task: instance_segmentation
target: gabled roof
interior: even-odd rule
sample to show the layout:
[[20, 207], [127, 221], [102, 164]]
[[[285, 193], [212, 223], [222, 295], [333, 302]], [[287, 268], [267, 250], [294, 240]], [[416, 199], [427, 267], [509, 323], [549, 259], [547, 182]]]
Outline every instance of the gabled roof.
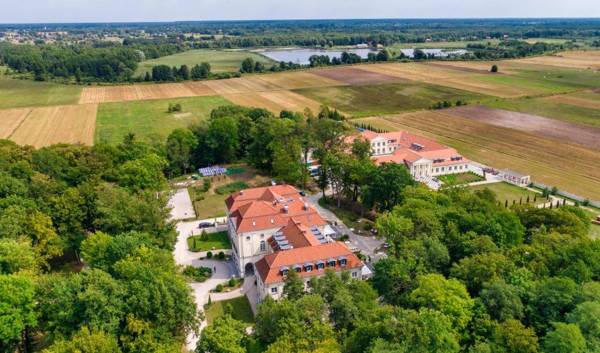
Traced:
[[[293, 250], [280, 251], [267, 255], [255, 264], [257, 272], [264, 284], [270, 284], [285, 281], [281, 273], [281, 268], [287, 267], [292, 269], [294, 265], [298, 265], [302, 266], [307, 263], [314, 264], [319, 261], [326, 262], [331, 259], [336, 260], [340, 258], [345, 258], [348, 264], [342, 268], [337, 262], [335, 267], [331, 268], [337, 271], [348, 269], [359, 268], [363, 266], [363, 262], [341, 242], [330, 243], [291, 249]], [[311, 272], [300, 271], [299, 276], [304, 277], [314, 276], [324, 272], [326, 269], [317, 270], [315, 266]]]

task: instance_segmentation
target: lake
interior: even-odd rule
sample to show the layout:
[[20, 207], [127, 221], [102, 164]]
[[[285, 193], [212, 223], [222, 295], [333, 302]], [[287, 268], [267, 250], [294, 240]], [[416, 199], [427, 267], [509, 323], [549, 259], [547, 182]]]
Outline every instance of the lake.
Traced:
[[[309, 58], [314, 55], [328, 55], [331, 59], [336, 58], [340, 58], [343, 52], [354, 53], [364, 59], [367, 59], [369, 53], [377, 53], [377, 50], [371, 49], [348, 49], [344, 50], [324, 49], [279, 49], [275, 50], [270, 50], [260, 51], [261, 54], [278, 62], [290, 62], [302, 65], [307, 65], [310, 63]], [[421, 49], [427, 54], [431, 54], [437, 57], [446, 57], [452, 55], [461, 55], [467, 53], [467, 51], [462, 49], [453, 49], [449, 50], [445, 49]], [[401, 49], [402, 53], [411, 59], [414, 55], [414, 49]]]

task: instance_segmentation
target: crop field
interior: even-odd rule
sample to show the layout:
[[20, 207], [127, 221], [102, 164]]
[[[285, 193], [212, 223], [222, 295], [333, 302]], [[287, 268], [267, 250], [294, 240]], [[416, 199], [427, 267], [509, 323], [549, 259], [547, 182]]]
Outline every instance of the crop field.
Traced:
[[[95, 137], [95, 142], [119, 143], [128, 132], [135, 133], [138, 138], [145, 141], [163, 142], [171, 131], [177, 128], [186, 127], [193, 123], [199, 122], [209, 117], [212, 109], [225, 105], [230, 105], [230, 102], [221, 97], [197, 97], [160, 100], [137, 101], [101, 104], [98, 109], [97, 126]], [[175, 113], [167, 113], [169, 103], [180, 103], [183, 111]]]
[[473, 102], [481, 100], [487, 97], [475, 93], [442, 86], [431, 85], [412, 81], [406, 81], [393, 83], [374, 85], [344, 86], [303, 89], [295, 91], [326, 105], [334, 107], [355, 117], [389, 114], [405, 111], [426, 109], [438, 102], [446, 100], [454, 103], [457, 100]]
[[76, 104], [82, 88], [74, 85], [64, 85], [60, 84], [8, 78], [3, 75], [4, 68], [0, 67], [0, 109], [27, 107], [32, 107], [60, 105]]
[[16, 109], [0, 110], [0, 139], [6, 139], [10, 138], [30, 113], [32, 109], [30, 108], [19, 108], [21, 109]]
[[219, 80], [205, 81], [204, 84], [219, 95], [252, 92], [261, 92], [281, 89], [279, 86], [264, 80], [260, 76], [256, 75], [247, 77]]
[[83, 89], [79, 102], [80, 104], [99, 103], [127, 101], [174, 98], [215, 95], [215, 92], [208, 86], [201, 82], [187, 82], [185, 83], [147, 84], [130, 85], [122, 86], [111, 86], [87, 87]]
[[504, 100], [489, 100], [484, 103], [490, 107], [537, 115], [545, 117], [583, 125], [585, 126], [600, 127], [600, 110], [579, 105], [567, 104], [560, 97], [569, 97], [573, 96], [570, 94], [565, 96], [563, 95], [535, 98], [524, 98]]
[[497, 183], [472, 186], [471, 185], [470, 190], [481, 190], [488, 189], [496, 194], [496, 199], [503, 204], [513, 205], [513, 202], [517, 204], [522, 202], [524, 205], [529, 197], [530, 204], [541, 204], [547, 200], [541, 196], [542, 195], [534, 191], [504, 182]]
[[571, 68], [595, 70], [595, 71], [600, 70], [600, 51], [573, 51], [569, 52], [564, 52], [552, 55], [534, 57], [516, 60], [518, 62], [537, 64]]
[[559, 142], [580, 145], [595, 150], [600, 151], [600, 127], [590, 127], [529, 114], [514, 112], [498, 109], [494, 109], [482, 106], [471, 105], [444, 110], [444, 114], [465, 118], [497, 126], [509, 128], [533, 134], [537, 136], [556, 139]]
[[315, 70], [310, 72], [305, 71], [287, 72], [263, 75], [259, 78], [264, 81], [275, 85], [283, 89], [289, 89], [291, 90], [296, 89], [318, 87], [337, 86], [346, 84], [344, 82], [321, 76], [314, 73], [319, 70]]
[[386, 64], [364, 65], [362, 69], [378, 73], [385, 74], [408, 80], [417, 81], [480, 93], [505, 98], [522, 96], [539, 93], [537, 90], [533, 90], [525, 87], [514, 86], [508, 83], [490, 81], [488, 82], [482, 79], [489, 76], [500, 76], [489, 73], [484, 73], [468, 72], [461, 70], [420, 63], [393, 63], [391, 64]]
[[396, 81], [399, 79], [389, 75], [363, 70], [357, 67], [339, 67], [337, 68], [329, 68], [315, 71], [314, 73], [320, 76], [339, 81], [351, 85], [372, 84], [383, 83], [392, 81]]
[[592, 109], [593, 110], [600, 110], [600, 92], [586, 91], [588, 92], [579, 92], [571, 94], [546, 97], [545, 100], [565, 104], [572, 106]]
[[21, 117], [21, 121], [9, 137], [12, 140], [21, 145], [31, 145], [37, 148], [54, 144], [61, 143], [81, 144], [92, 145], [94, 141], [94, 132], [96, 124], [96, 119], [97, 105], [91, 104], [87, 105], [77, 105], [46, 107], [30, 109], [23, 109], [23, 114], [27, 113], [25, 117]]
[[157, 59], [147, 60], [139, 64], [136, 75], [145, 75], [146, 72], [151, 72], [153, 66], [162, 65], [174, 66], [179, 67], [184, 64], [191, 68], [195, 65], [205, 62], [210, 63], [212, 72], [228, 72], [239, 71], [242, 61], [249, 57], [266, 65], [270, 65], [275, 62], [270, 59], [257, 53], [241, 50], [219, 50], [199, 49], [197, 50], [192, 50], [163, 57]]
[[259, 92], [228, 94], [224, 95], [225, 98], [234, 103], [243, 106], [265, 108], [277, 115], [283, 110], [302, 112], [307, 108], [316, 113], [320, 110], [320, 103], [304, 96], [290, 91], [282, 90], [281, 91]]
[[556, 186], [563, 190], [595, 199], [600, 199], [600, 152], [579, 146], [557, 143], [555, 139], [549, 139], [528, 133], [464, 118], [447, 115], [440, 112], [427, 111], [383, 117], [376, 117], [354, 120], [358, 122], [364, 122], [376, 127], [391, 130], [405, 130], [435, 139], [440, 142], [456, 148], [468, 158], [500, 169], [507, 168], [531, 175], [533, 179], [548, 185]]

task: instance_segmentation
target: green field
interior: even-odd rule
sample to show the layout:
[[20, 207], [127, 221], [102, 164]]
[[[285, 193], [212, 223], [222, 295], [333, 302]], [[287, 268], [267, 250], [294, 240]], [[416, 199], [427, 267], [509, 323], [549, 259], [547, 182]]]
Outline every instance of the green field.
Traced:
[[189, 250], [193, 252], [199, 252], [212, 250], [216, 250], [231, 249], [231, 244], [226, 231], [206, 234], [207, 239], [203, 241], [200, 235], [196, 236], [192, 236], [187, 238], [187, 242]]
[[273, 64], [274, 62], [268, 58], [258, 54], [242, 50], [219, 50], [199, 49], [184, 52], [151, 60], [147, 60], [139, 64], [135, 75], [143, 75], [147, 72], [151, 71], [153, 66], [160, 65], [176, 66], [178, 67], [185, 64], [191, 67], [202, 62], [206, 62], [210, 63], [213, 72], [231, 72], [239, 70], [243, 60], [249, 57], [264, 64]]
[[247, 324], [254, 324], [254, 316], [248, 300], [246, 296], [244, 296], [223, 301], [213, 302], [209, 307], [205, 309], [205, 313], [206, 319], [209, 325], [217, 318], [225, 314], [225, 309], [227, 305], [231, 305], [232, 309], [232, 317], [237, 320], [239, 320]]
[[[176, 128], [186, 127], [193, 123], [206, 119], [214, 108], [225, 105], [230, 105], [230, 102], [221, 97], [216, 96], [212, 97], [198, 97], [156, 100], [107, 103], [99, 105], [95, 137], [95, 142], [105, 142], [114, 144], [120, 142], [126, 133], [133, 132], [140, 140], [149, 141], [164, 142], [169, 133]], [[182, 107], [182, 112], [174, 113], [167, 113], [168, 103], [179, 103]]]
[[76, 104], [80, 97], [81, 87], [73, 85], [66, 85], [44, 82], [38, 82], [30, 80], [13, 79], [4, 75], [6, 69], [0, 66], [0, 109], [26, 107], [46, 106]]
[[317, 88], [301, 89], [296, 92], [327, 105], [338, 109], [355, 117], [360, 117], [390, 114], [407, 111], [427, 109], [437, 102], [448, 100], [453, 103], [459, 99], [464, 101], [473, 102], [487, 98], [487, 96], [452, 88], [410, 81], [372, 85], [327, 87]]
[[542, 195], [536, 192], [520, 187], [504, 182], [498, 182], [500, 183], [486, 184], [469, 187], [473, 190], [481, 190], [488, 189], [495, 193], [497, 200], [503, 204], [507, 201], [509, 206], [512, 205], [513, 201], [518, 204], [521, 199], [524, 204], [528, 196], [530, 199], [530, 203], [534, 203], [534, 198], [537, 198], [535, 204], [541, 204], [545, 199]]

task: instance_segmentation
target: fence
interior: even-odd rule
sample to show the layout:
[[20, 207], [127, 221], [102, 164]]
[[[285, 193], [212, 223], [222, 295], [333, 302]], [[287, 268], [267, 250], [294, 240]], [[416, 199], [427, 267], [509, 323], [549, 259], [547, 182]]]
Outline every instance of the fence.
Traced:
[[[557, 195], [562, 196], [566, 198], [574, 200], [579, 202], [582, 203], [587, 200], [591, 206], [598, 208], [600, 208], [600, 201], [596, 201], [587, 199], [577, 195], [570, 193], [564, 191], [558, 190]], [[532, 185], [537, 188], [542, 189], [552, 189], [552, 187], [550, 187], [544, 184], [535, 182], [532, 182]]]

